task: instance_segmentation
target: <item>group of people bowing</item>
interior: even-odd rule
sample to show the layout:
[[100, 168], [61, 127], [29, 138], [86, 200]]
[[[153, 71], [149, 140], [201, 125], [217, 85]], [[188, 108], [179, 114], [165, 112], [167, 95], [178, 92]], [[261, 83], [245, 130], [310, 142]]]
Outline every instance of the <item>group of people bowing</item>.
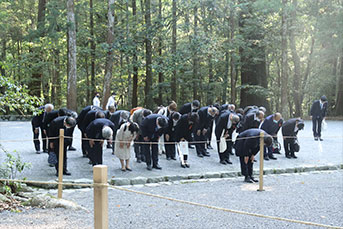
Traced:
[[[174, 100], [166, 107], [160, 106], [154, 111], [141, 107], [137, 107], [130, 110], [117, 110], [116, 104], [109, 104], [105, 110], [97, 106], [92, 105], [84, 107], [79, 114], [64, 107], [56, 111], [51, 103], [39, 108], [41, 112], [32, 118], [32, 125], [36, 152], [40, 154], [39, 128], [43, 141], [43, 151], [50, 154], [55, 153], [57, 160], [55, 167], [58, 175], [59, 142], [58, 138], [60, 129], [65, 129], [63, 174], [70, 175], [67, 169], [67, 150], [76, 150], [72, 145], [72, 137], [76, 124], [80, 130], [82, 138], [81, 145], [83, 157], [89, 158], [89, 163], [93, 165], [103, 164], [103, 144], [107, 139], [107, 148], [112, 149], [112, 153], [119, 158], [122, 171], [131, 171], [130, 163], [131, 153], [131, 143], [133, 142], [135, 156], [138, 163], [145, 162], [148, 170], [157, 169], [162, 169], [159, 163], [159, 155], [165, 153], [167, 160], [177, 160], [177, 155], [180, 159], [181, 168], [189, 168], [188, 157], [188, 148], [195, 148], [197, 156], [201, 158], [211, 156], [207, 149], [213, 149], [211, 145], [213, 131], [216, 139], [219, 161], [222, 165], [232, 164], [230, 157], [235, 149], [236, 156], [240, 157], [241, 172], [245, 177], [244, 182], [257, 182], [252, 173], [253, 169], [254, 157], [259, 152], [260, 132], [264, 133], [265, 155], [264, 160], [276, 160], [275, 153], [280, 153], [280, 145], [277, 141], [277, 134], [281, 127], [284, 141], [285, 156], [290, 159], [296, 157], [295, 152], [299, 152], [299, 145], [297, 141], [297, 132], [305, 127], [301, 118], [293, 118], [284, 122], [280, 113], [275, 113], [265, 117], [266, 109], [262, 107], [252, 106], [236, 109], [234, 104], [215, 104], [202, 107], [197, 99], [178, 108]], [[235, 131], [238, 135], [235, 142], [232, 138]]]

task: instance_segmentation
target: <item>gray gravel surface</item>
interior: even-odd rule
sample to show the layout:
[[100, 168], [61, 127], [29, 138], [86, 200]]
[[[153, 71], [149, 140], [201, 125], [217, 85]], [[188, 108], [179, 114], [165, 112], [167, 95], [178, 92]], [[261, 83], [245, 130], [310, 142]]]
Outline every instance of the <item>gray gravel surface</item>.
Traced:
[[[152, 186], [129, 186], [130, 189], [157, 194], [173, 198], [195, 202], [224, 208], [312, 222], [343, 227], [343, 170], [316, 172], [296, 174], [269, 175], [265, 176], [265, 192], [257, 192], [257, 184], [247, 184], [242, 182], [242, 178], [213, 179], [209, 181], [183, 184], [178, 181], [170, 185], [162, 184]], [[194, 206], [109, 188], [109, 228], [315, 228], [317, 227], [293, 223], [243, 215]], [[66, 190], [63, 194], [64, 198], [74, 201], [90, 210], [89, 212], [83, 211], [74, 211], [58, 209], [42, 209], [28, 210], [21, 213], [0, 212], [0, 228], [93, 228], [93, 192], [90, 188], [82, 190]], [[56, 194], [56, 190], [50, 190], [50, 194]]]
[[[305, 121], [305, 130], [299, 132], [299, 139], [301, 146], [301, 152], [298, 153], [298, 159], [286, 159], [282, 148], [282, 155], [276, 155], [278, 161], [265, 161], [265, 169], [279, 169], [310, 166], [327, 165], [335, 165], [343, 163], [343, 121], [327, 121], [328, 125], [328, 130], [323, 132], [324, 142], [318, 142], [313, 140], [311, 131], [312, 125], [310, 121]], [[198, 158], [194, 150], [190, 150], [189, 162], [192, 168], [186, 169], [181, 168], [179, 161], [167, 161], [164, 155], [160, 156], [160, 164], [163, 168], [161, 171], [157, 170], [147, 171], [145, 163], [138, 164], [134, 160], [134, 154], [132, 149], [132, 172], [124, 172], [120, 171], [120, 164], [118, 159], [112, 155], [110, 150], [104, 148], [104, 164], [108, 165], [108, 170], [109, 178], [114, 177], [120, 178], [147, 177], [169, 176], [176, 175], [203, 174], [207, 172], [240, 171], [239, 162], [237, 156], [231, 156], [232, 165], [222, 165], [218, 163], [219, 161], [216, 149], [209, 151], [212, 157], [206, 158]], [[48, 166], [47, 160], [48, 155], [44, 153], [40, 154], [35, 153], [32, 137], [31, 122], [0, 122], [0, 143], [4, 149], [10, 152], [16, 151], [21, 155], [24, 161], [32, 163], [32, 168], [23, 173], [21, 177], [26, 177], [31, 180], [51, 180], [56, 179], [55, 174], [55, 169]], [[68, 151], [68, 169], [73, 175], [65, 178], [72, 179], [78, 179], [83, 178], [92, 179], [92, 168], [88, 163], [88, 159], [82, 158], [80, 148], [80, 131], [76, 127], [74, 135], [75, 139], [73, 144], [77, 151]], [[13, 139], [21, 139], [24, 141], [16, 142], [6, 142]], [[4, 159], [0, 148], [0, 162]], [[283, 144], [282, 140], [281, 133], [279, 133], [279, 141]], [[258, 164], [256, 164], [255, 171], [258, 171]], [[216, 148], [216, 144], [212, 143], [212, 147]]]

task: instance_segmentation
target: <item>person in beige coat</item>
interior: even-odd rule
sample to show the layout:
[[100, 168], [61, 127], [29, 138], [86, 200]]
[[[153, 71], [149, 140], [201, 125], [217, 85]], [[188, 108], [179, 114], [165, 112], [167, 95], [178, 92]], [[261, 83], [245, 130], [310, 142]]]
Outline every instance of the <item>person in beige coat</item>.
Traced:
[[127, 171], [132, 171], [132, 170], [129, 165], [129, 163], [131, 156], [130, 146], [132, 141], [136, 138], [139, 128], [137, 123], [131, 122], [127, 122], [123, 124], [122, 124], [120, 128], [117, 132], [115, 140], [116, 141], [115, 148], [115, 155], [119, 158], [121, 165], [121, 170], [124, 171], [129, 170]]

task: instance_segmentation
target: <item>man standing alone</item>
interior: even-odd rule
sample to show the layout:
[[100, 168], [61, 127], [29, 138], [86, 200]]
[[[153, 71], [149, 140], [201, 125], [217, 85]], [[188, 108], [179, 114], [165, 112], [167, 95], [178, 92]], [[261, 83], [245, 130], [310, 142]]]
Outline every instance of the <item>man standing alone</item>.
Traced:
[[320, 141], [324, 141], [323, 140], [321, 137], [321, 130], [322, 122], [326, 115], [327, 111], [327, 105], [328, 107], [327, 99], [325, 95], [324, 95], [319, 99], [321, 100], [315, 100], [312, 105], [310, 113], [312, 117], [312, 121], [313, 129], [314, 140], [318, 141], [318, 138]]

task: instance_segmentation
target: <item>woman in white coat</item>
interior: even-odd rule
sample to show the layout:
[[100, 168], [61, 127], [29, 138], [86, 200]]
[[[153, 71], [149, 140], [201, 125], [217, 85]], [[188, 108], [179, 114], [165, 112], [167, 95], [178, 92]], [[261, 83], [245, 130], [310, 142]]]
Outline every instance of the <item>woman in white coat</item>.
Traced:
[[129, 122], [125, 122], [127, 123], [122, 124], [120, 128], [117, 132], [115, 140], [116, 141], [115, 148], [115, 155], [119, 158], [121, 165], [121, 170], [124, 171], [129, 170], [127, 171], [132, 171], [129, 165], [130, 157], [131, 157], [130, 146], [132, 141], [136, 138], [139, 128], [137, 123]]

